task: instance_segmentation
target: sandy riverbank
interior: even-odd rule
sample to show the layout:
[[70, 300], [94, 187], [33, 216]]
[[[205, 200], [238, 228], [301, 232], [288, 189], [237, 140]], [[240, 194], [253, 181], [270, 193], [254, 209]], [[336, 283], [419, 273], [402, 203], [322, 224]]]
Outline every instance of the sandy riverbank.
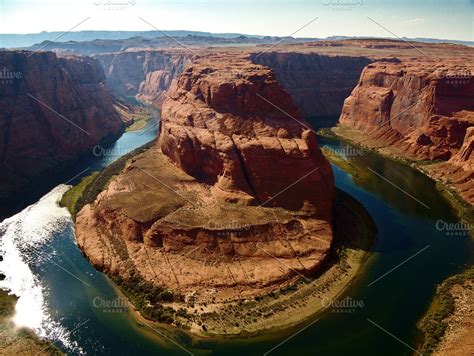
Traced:
[[474, 344], [473, 340], [474, 330], [474, 308], [473, 304], [474, 296], [474, 268], [471, 267], [463, 272], [450, 277], [438, 286], [436, 294], [428, 310], [420, 321], [418, 326], [424, 333], [424, 339], [419, 351], [425, 354], [443, 355], [472, 355], [474, 352]]

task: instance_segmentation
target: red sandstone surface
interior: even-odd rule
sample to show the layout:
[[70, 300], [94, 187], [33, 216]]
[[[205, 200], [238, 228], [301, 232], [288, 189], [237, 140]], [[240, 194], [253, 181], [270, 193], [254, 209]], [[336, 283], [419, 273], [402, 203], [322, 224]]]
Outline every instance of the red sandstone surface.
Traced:
[[424, 169], [430, 176], [441, 181], [449, 187], [453, 188], [464, 200], [474, 205], [474, 186], [473, 182], [474, 178], [474, 157], [472, 153], [474, 146], [474, 127], [469, 127], [466, 132], [463, 144], [457, 153], [448, 161], [425, 166]]
[[345, 101], [340, 120], [341, 124], [367, 133], [367, 140], [376, 139], [388, 145], [397, 147], [404, 154], [404, 158], [422, 160], [448, 160], [459, 150], [463, 143], [467, 128], [474, 124], [474, 84], [468, 68], [462, 65], [438, 64], [409, 61], [398, 63], [379, 62], [368, 65], [364, 70], [358, 85]]
[[[162, 124], [157, 147], [132, 160], [127, 167], [92, 204], [85, 206], [77, 216], [76, 227], [78, 243], [93, 264], [102, 270], [128, 278], [133, 271], [149, 282], [161, 284], [203, 301], [245, 298], [262, 294], [319, 269], [328, 253], [332, 241], [331, 212], [334, 189], [333, 171], [317, 146], [316, 135], [307, 128], [302, 115], [288, 94], [277, 81], [271, 69], [251, 63], [248, 59], [228, 56], [203, 60], [185, 69], [171, 88], [162, 108]], [[265, 101], [277, 103], [287, 114]]]
[[[126, 279], [134, 276], [184, 295], [186, 302], [208, 303], [209, 311], [217, 316], [224, 301], [253, 298], [289, 285], [303, 276], [312, 275], [322, 268], [332, 243], [331, 211], [334, 183], [330, 167], [318, 148], [315, 134], [308, 128], [304, 117], [313, 114], [334, 115], [340, 106], [342, 113], [337, 133], [393, 156], [419, 162], [438, 160], [443, 162], [421, 166], [426, 173], [452, 187], [467, 201], [473, 202], [473, 87], [467, 64], [472, 57], [472, 51], [461, 46], [445, 45], [420, 45], [418, 49], [398, 41], [341, 41], [287, 46], [265, 54], [252, 49], [235, 48], [200, 50], [197, 56], [190, 57], [179, 51], [158, 53], [150, 51], [104, 55], [109, 81], [117, 92], [135, 96], [161, 107], [162, 114], [159, 140], [153, 148], [129, 161], [126, 167], [93, 202], [82, 209], [76, 218], [76, 235], [79, 246], [97, 269]], [[124, 62], [129, 70], [115, 66]]]
[[[465, 47], [463, 51], [449, 57], [449, 50], [459, 50], [459, 46], [446, 45], [445, 52], [441, 58], [436, 51], [431, 58], [406, 58], [402, 56], [399, 62], [380, 60], [366, 66], [356, 87], [345, 101], [340, 118], [340, 127], [335, 129], [337, 133], [363, 145], [380, 151], [391, 156], [418, 162], [441, 161], [445, 162], [423, 166], [422, 170], [434, 178], [440, 180], [455, 191], [467, 202], [474, 203], [474, 185], [472, 181], [474, 161], [472, 154], [472, 128], [474, 124], [474, 78], [472, 74], [474, 70], [474, 49]], [[433, 47], [438, 51], [442, 46]]]
[[104, 84], [105, 78], [102, 68], [96, 60], [88, 57], [59, 57], [52, 52], [0, 51], [0, 61], [3, 71], [0, 86], [0, 170], [2, 184], [0, 188], [4, 194], [9, 194], [31, 178], [39, 175], [47, 170], [87, 152], [104, 139], [115, 137], [123, 131], [124, 124], [117, 110], [117, 104], [123, 110], [129, 110], [114, 98]]
[[[289, 95], [277, 81], [270, 68], [253, 64], [245, 59], [239, 60], [219, 57], [201, 61], [183, 72], [162, 106], [162, 118], [159, 144], [162, 150], [176, 164], [187, 173], [213, 186], [214, 195], [229, 202], [239, 202], [245, 204], [264, 204], [268, 206], [279, 206], [293, 210], [305, 210], [325, 216], [330, 209], [333, 196], [333, 180], [331, 168], [317, 146], [316, 137], [304, 121], [303, 117]], [[296, 185], [290, 192], [281, 192], [289, 185], [308, 173], [315, 171], [300, 185]]]
[[139, 99], [156, 105], [162, 103], [166, 91], [170, 86], [173, 79], [177, 78], [185, 66], [191, 63], [194, 56], [193, 53], [168, 50], [153, 50], [137, 49], [117, 53], [101, 54], [96, 56], [104, 68], [105, 74], [107, 78], [107, 83], [118, 95], [125, 96], [135, 96]]
[[[450, 184], [468, 201], [472, 201], [472, 168], [473, 84], [469, 77], [465, 78], [466, 60], [472, 57], [471, 50], [461, 46], [447, 45], [420, 45], [421, 50], [431, 56], [429, 60], [408, 44], [395, 41], [342, 41], [333, 46], [327, 43], [290, 45], [268, 53], [234, 48], [203, 50], [193, 57], [181, 51], [134, 51], [102, 56], [101, 60], [107, 69], [108, 81], [117, 91], [146, 100], [162, 108], [161, 129], [157, 147], [131, 161], [127, 167], [92, 204], [85, 207], [77, 216], [77, 235], [80, 246], [98, 268], [125, 277], [135, 270], [146, 280], [191, 294], [203, 289], [202, 300], [257, 295], [295, 277], [294, 270], [311, 274], [320, 266], [329, 248], [332, 234], [330, 225], [333, 184], [331, 169], [318, 148], [315, 134], [308, 129], [299, 105], [308, 113], [334, 114], [346, 93], [355, 86], [343, 106], [339, 130], [357, 142], [383, 150], [395, 156], [419, 161], [444, 160], [442, 169], [433, 169], [429, 174]], [[275, 268], [271, 255], [284, 259], [288, 268]], [[150, 258], [159, 270], [160, 279], [149, 268]], [[319, 95], [325, 100], [314, 100]]]

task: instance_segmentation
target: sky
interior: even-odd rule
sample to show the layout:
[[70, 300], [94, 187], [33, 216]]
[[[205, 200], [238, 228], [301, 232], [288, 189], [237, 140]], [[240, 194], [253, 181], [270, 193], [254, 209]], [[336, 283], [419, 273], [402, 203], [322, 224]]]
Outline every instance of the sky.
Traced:
[[32, 33], [44, 31], [91, 30], [154, 30], [153, 26], [160, 30], [194, 30], [218, 33], [228, 32], [249, 34], [306, 37], [324, 37], [336, 35], [391, 37], [425, 37], [474, 41], [474, 0], [454, 0], [450, 1], [430, 0], [288, 0], [155, 0], [25, 0], [20, 1], [0, 0], [0, 33]]

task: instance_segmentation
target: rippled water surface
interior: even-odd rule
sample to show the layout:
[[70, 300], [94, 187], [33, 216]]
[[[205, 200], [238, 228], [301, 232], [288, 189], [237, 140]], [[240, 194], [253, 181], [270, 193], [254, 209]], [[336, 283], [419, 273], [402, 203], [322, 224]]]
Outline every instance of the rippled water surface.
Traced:
[[[373, 256], [370, 260], [362, 277], [351, 285], [346, 294], [353, 299], [363, 301], [363, 306], [351, 312], [343, 313], [330, 310], [317, 317], [318, 321], [303, 330], [299, 327], [276, 335], [240, 340], [193, 342], [182, 335], [178, 346], [161, 335], [161, 331], [151, 330], [138, 323], [128, 311], [101, 307], [97, 301], [115, 301], [117, 293], [104, 275], [96, 271], [81, 254], [75, 242], [72, 221], [66, 209], [58, 207], [57, 202], [68, 187], [61, 184], [37, 202], [0, 224], [0, 249], [5, 258], [0, 264], [0, 271], [7, 276], [0, 286], [7, 287], [20, 297], [15, 318], [17, 324], [31, 327], [40, 335], [56, 342], [58, 346], [71, 353], [119, 355], [144, 354], [185, 354], [190, 352], [208, 354], [243, 355], [262, 354], [289, 338], [286, 342], [272, 351], [271, 355], [310, 354], [338, 355], [345, 354], [370, 355], [391, 354], [396, 355], [411, 354], [420, 337], [415, 324], [425, 310], [434, 292], [436, 284], [462, 268], [470, 259], [472, 247], [466, 234], [459, 236], [450, 236], [436, 228], [436, 221], [455, 222], [455, 217], [449, 206], [438, 193], [433, 182], [412, 169], [367, 153], [358, 154], [355, 148], [339, 142], [320, 139], [320, 144], [348, 154], [348, 158], [364, 173], [356, 177], [335, 167], [336, 185], [353, 196], [365, 206], [377, 225], [378, 234]], [[143, 144], [156, 136], [156, 129], [148, 127], [147, 132], [128, 132], [113, 146], [117, 156]], [[101, 168], [118, 157], [106, 156], [91, 162], [91, 170]], [[408, 347], [387, 334], [382, 328], [404, 341]]]

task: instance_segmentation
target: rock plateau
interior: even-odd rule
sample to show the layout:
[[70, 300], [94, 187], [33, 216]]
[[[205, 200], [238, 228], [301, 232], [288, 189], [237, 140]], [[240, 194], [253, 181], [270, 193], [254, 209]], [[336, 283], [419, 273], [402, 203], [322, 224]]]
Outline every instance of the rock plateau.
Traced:
[[[334, 180], [330, 166], [317, 146], [316, 136], [307, 126], [300, 112], [268, 67], [251, 63], [247, 57], [222, 56], [202, 60], [186, 68], [172, 86], [162, 108], [162, 123], [157, 146], [129, 162], [124, 170], [93, 203], [85, 206], [77, 216], [76, 227], [78, 243], [94, 265], [103, 270], [126, 279], [133, 273], [154, 284], [163, 284], [168, 288], [201, 301], [218, 301], [254, 297], [289, 283], [318, 270], [326, 258], [332, 241], [331, 212], [334, 189]], [[274, 101], [285, 113], [273, 106]]]

